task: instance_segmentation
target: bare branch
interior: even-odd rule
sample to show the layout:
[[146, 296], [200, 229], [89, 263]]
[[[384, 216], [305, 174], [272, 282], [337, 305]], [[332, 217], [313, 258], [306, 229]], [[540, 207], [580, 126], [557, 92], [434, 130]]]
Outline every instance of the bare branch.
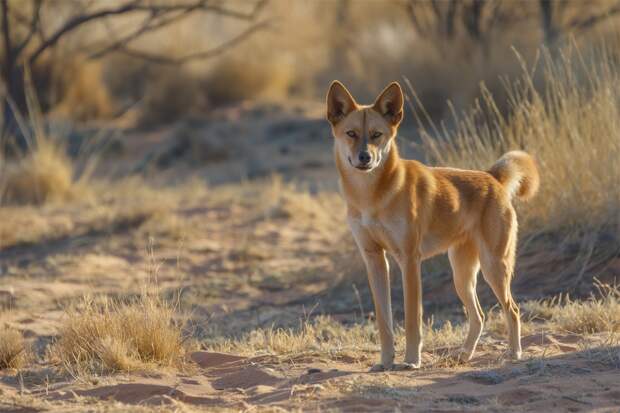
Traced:
[[139, 0], [134, 0], [112, 9], [105, 9], [91, 14], [83, 15], [79, 15], [73, 18], [68, 21], [46, 40], [42, 42], [29, 58], [29, 63], [31, 67], [39, 56], [48, 48], [54, 45], [59, 41], [61, 37], [74, 30], [80, 26], [88, 22], [111, 15], [125, 14], [137, 10]]
[[208, 4], [208, 0], [197, 0], [190, 3], [168, 4], [145, 4], [138, 0], [131, 0], [117, 7], [97, 11], [90, 14], [84, 14], [78, 15], [70, 19], [47, 39], [45, 39], [31, 55], [29, 59], [30, 66], [48, 48], [56, 44], [62, 37], [83, 25], [92, 21], [111, 16], [127, 14], [139, 12], [158, 13], [173, 12], [177, 11], [182, 12], [188, 9], [192, 9], [215, 13], [224, 16], [238, 19], [249, 20], [253, 20], [257, 14], [266, 4], [266, 0], [261, 0], [256, 3], [254, 9], [249, 13], [244, 13], [222, 7], [218, 5], [212, 5]]
[[122, 46], [118, 47], [118, 51], [129, 56], [145, 60], [154, 63], [172, 65], [181, 65], [191, 61], [208, 59], [220, 55], [239, 44], [258, 31], [267, 28], [270, 22], [266, 21], [255, 24], [240, 34], [218, 46], [208, 50], [190, 54], [180, 57], [171, 57], [128, 48]]
[[590, 16], [584, 19], [575, 19], [570, 22], [568, 26], [569, 30], [586, 30], [606, 19], [620, 13], [620, 2], [619, 2], [614, 6], [602, 13]]
[[[154, 13], [149, 16], [137, 29], [123, 37], [95, 52], [89, 54], [88, 59], [97, 59], [113, 51], [119, 50], [138, 38], [147, 33], [156, 31], [173, 23], [181, 20], [189, 16], [197, 8], [190, 8], [165, 19], [165, 17], [168, 13], [163, 15]], [[113, 34], [110, 30], [110, 35], [114, 35]]]
[[32, 16], [30, 20], [29, 28], [28, 33], [26, 37], [17, 47], [15, 53], [16, 57], [20, 55], [30, 42], [35, 34], [37, 33], [40, 19], [40, 14], [43, 0], [33, 0], [32, 7], [33, 7]]

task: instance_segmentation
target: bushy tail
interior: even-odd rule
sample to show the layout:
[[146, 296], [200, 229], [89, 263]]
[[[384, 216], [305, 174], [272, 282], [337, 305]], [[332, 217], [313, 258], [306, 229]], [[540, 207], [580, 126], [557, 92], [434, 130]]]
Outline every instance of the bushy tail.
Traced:
[[534, 160], [529, 154], [523, 151], [510, 151], [503, 155], [488, 171], [493, 176], [504, 186], [512, 199], [515, 195], [520, 199], [525, 200], [529, 200], [535, 195], [539, 188], [540, 180], [538, 169]]

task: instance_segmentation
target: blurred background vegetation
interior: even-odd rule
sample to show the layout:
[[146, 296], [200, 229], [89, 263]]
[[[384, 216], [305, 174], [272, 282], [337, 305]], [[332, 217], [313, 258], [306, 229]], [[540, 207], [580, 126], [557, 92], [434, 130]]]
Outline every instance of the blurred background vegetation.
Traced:
[[481, 81], [492, 92], [501, 110], [508, 108], [503, 80], [522, 74], [523, 64], [532, 65], [542, 45], [554, 50], [572, 41], [585, 45], [581, 51], [586, 54], [594, 43], [616, 38], [614, 16], [620, 12], [620, 4], [610, 0], [572, 1], [447, 0], [443, 1], [391, 0], [373, 1], [331, 0], [311, 1], [266, 0], [106, 0], [2, 0], [2, 38], [0, 60], [4, 93], [4, 134], [15, 130], [11, 117], [11, 106], [25, 116], [27, 104], [25, 89], [27, 71], [43, 112], [77, 122], [117, 120], [128, 126], [153, 127], [243, 101], [261, 99], [279, 100], [293, 98], [321, 100], [329, 80], [340, 79], [363, 101], [371, 98], [383, 85], [392, 80], [409, 79], [432, 120], [450, 117], [449, 101], [459, 113], [481, 96]]
[[[138, 226], [152, 217], [175, 228], [173, 236], [162, 230], [161, 240], [176, 241], [200, 235], [183, 214], [186, 203], [200, 204], [222, 198], [230, 200], [230, 210], [267, 211], [260, 218], [320, 229], [330, 242], [340, 242], [344, 225], [330, 147], [329, 127], [324, 120], [324, 95], [331, 80], [338, 79], [347, 85], [360, 102], [370, 102], [386, 83], [397, 79], [406, 89], [408, 106], [399, 141], [405, 155], [436, 164], [485, 169], [507, 149], [523, 148], [537, 157], [543, 179], [540, 196], [519, 211], [522, 231], [521, 265], [518, 291], [538, 297], [580, 286], [579, 295], [589, 294], [595, 276], [611, 283], [620, 270], [620, 186], [620, 103], [620, 1], [414, 0], [0, 0], [1, 21], [0, 46], [2, 113], [0, 167], [0, 212], [19, 225], [0, 228], [0, 250], [62, 234], [38, 214], [52, 214], [50, 210], [30, 211], [42, 224], [23, 227], [24, 211], [14, 206], [55, 204], [77, 223], [92, 218], [94, 232], [131, 222]], [[452, 287], [445, 264], [438, 272], [437, 291]], [[236, 245], [255, 245], [254, 220]], [[219, 193], [206, 185], [237, 184]], [[97, 214], [101, 204], [114, 206], [103, 218]], [[189, 182], [186, 193], [172, 191]], [[248, 181], [260, 181], [258, 188], [245, 186]], [[248, 251], [230, 257], [253, 257]], [[543, 285], [539, 277], [553, 272]], [[147, 225], [141, 231], [158, 232]], [[201, 198], [205, 190], [213, 200]]]

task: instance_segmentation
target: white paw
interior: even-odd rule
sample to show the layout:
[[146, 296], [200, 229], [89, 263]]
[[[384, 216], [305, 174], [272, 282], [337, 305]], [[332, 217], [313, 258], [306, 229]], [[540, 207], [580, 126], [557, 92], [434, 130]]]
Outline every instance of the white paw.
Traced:
[[403, 362], [405, 363], [400, 363], [396, 364], [393, 366], [393, 370], [397, 371], [416, 370], [420, 368], [421, 367], [421, 363], [419, 362], [415, 363]]

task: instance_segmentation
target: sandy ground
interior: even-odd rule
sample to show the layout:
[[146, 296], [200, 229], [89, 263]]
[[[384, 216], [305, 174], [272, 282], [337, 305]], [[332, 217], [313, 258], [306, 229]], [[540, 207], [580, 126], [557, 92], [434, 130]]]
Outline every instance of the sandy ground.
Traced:
[[[188, 123], [163, 132], [127, 133], [121, 154], [115, 157], [115, 174], [130, 170], [157, 171], [157, 182], [176, 183], [176, 188], [143, 190], [141, 183], [95, 188], [89, 199], [38, 208], [2, 208], [0, 256], [0, 321], [23, 331], [34, 349], [35, 362], [21, 371], [0, 371], [0, 411], [21, 412], [56, 410], [124, 411], [128, 409], [219, 410], [248, 411], [260, 410], [427, 411], [620, 411], [620, 348], [606, 334], [583, 336], [550, 331], [524, 337], [524, 360], [515, 363], [504, 359], [504, 339], [486, 334], [473, 361], [464, 365], [444, 364], [442, 351], [426, 352], [422, 371], [367, 374], [378, 349], [354, 358], [335, 358], [309, 352], [297, 356], [221, 354], [208, 349], [213, 337], [234, 337], [258, 327], [293, 326], [309, 314], [326, 314], [345, 323], [355, 323], [363, 312], [365, 318], [372, 310], [363, 270], [345, 226], [342, 201], [332, 191], [336, 188], [326, 127], [320, 119], [322, 105], [286, 112], [271, 107], [234, 109], [217, 115], [206, 127]], [[194, 338], [203, 349], [190, 354], [195, 364], [184, 370], [111, 375], [80, 381], [61, 372], [46, 359], [46, 346], [52, 341], [65, 314], [63, 309], [87, 293], [124, 297], [138, 294], [145, 283], [155, 283], [164, 294], [179, 296], [182, 309], [188, 312]], [[426, 313], [438, 318], [463, 319], [448, 274], [437, 272], [424, 279]], [[177, 151], [170, 137], [185, 133], [191, 136], [203, 130], [205, 138], [188, 141], [192, 151]], [[304, 190], [292, 189], [278, 179], [268, 178], [272, 172], [297, 176]], [[208, 178], [212, 185], [234, 182], [231, 186], [205, 186], [186, 179], [189, 170]], [[248, 142], [242, 117], [254, 117], [258, 133]], [[394, 277], [395, 317], [402, 317], [398, 277]], [[620, 271], [620, 259], [606, 264], [606, 271]], [[523, 292], [534, 275], [525, 274], [519, 291]], [[493, 304], [480, 286], [486, 309]], [[539, 287], [531, 295], [540, 296], [546, 290]], [[526, 255], [526, 262], [545, 262]], [[245, 179], [263, 178], [258, 184]]]
[[[592, 351], [579, 351], [580, 346], [600, 346], [600, 337], [594, 336], [584, 339], [578, 336], [549, 334], [524, 337], [524, 361], [514, 362], [502, 361], [500, 355], [503, 344], [487, 340], [471, 363], [453, 368], [427, 368], [413, 372], [367, 373], [367, 365], [342, 361], [324, 361], [317, 357], [304, 357], [286, 360], [273, 356], [245, 357], [229, 354], [201, 351], [190, 354], [198, 366], [185, 373], [171, 372], [114, 376], [96, 380], [91, 383], [78, 383], [66, 377], [50, 378], [48, 370], [28, 369], [17, 376], [3, 375], [0, 382], [0, 391], [6, 401], [0, 403], [2, 411], [41, 411], [40, 406], [59, 409], [81, 406], [87, 409], [106, 403], [120, 402], [124, 405], [140, 405], [197, 408], [218, 408], [240, 411], [270, 409], [326, 411], [332, 409], [346, 411], [432, 411], [440, 412], [461, 411], [619, 411], [620, 401], [618, 365], [607, 363]], [[21, 404], [27, 407], [31, 398], [37, 399], [36, 408], [17, 408]], [[431, 360], [434, 354], [424, 353], [425, 362]], [[618, 347], [599, 351], [618, 351]]]

